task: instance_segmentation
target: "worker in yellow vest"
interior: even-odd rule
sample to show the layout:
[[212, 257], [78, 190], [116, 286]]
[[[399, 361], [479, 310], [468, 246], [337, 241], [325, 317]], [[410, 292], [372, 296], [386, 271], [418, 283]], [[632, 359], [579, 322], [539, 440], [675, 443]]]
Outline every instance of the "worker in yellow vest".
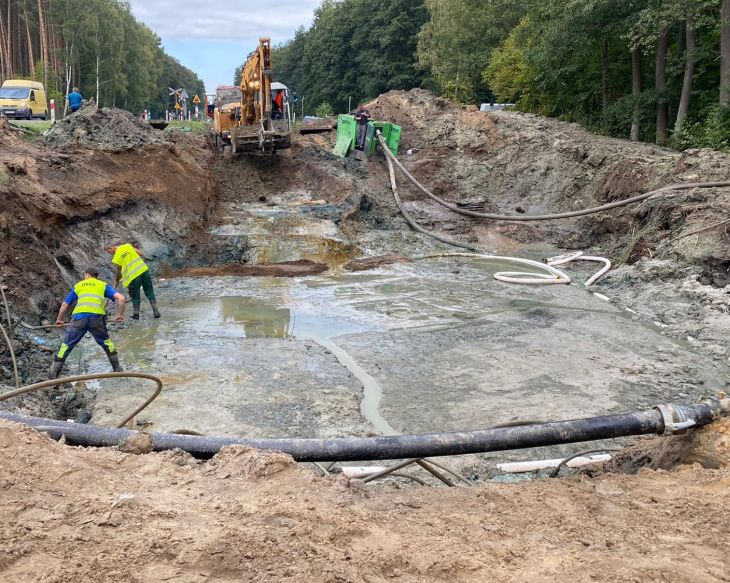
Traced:
[[119, 305], [119, 311], [115, 321], [120, 322], [124, 321], [125, 303], [125, 297], [105, 282], [98, 279], [99, 273], [95, 267], [89, 267], [84, 274], [84, 278], [73, 287], [61, 305], [56, 322], [59, 327], [65, 325], [63, 318], [71, 305], [76, 303], [64, 340], [54, 359], [49, 376], [50, 379], [57, 379], [69, 354], [88, 331], [105, 352], [115, 372], [122, 372], [116, 348], [109, 336], [106, 324], [105, 300], [117, 301]]
[[117, 272], [114, 283], [115, 288], [121, 282], [123, 287], [127, 287], [131, 298], [133, 309], [132, 319], [139, 320], [141, 297], [140, 290], [144, 289], [145, 294], [152, 308], [154, 318], [159, 318], [160, 314], [157, 305], [150, 272], [141, 255], [141, 251], [128, 242], [124, 244], [107, 247], [106, 251], [113, 256], [112, 263], [117, 266]]

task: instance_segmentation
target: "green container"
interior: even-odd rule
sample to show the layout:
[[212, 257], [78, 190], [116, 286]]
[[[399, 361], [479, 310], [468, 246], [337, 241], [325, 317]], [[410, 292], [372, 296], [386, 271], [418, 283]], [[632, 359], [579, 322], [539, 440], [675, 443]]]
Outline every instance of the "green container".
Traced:
[[383, 137], [386, 143], [393, 154], [397, 156], [401, 135], [401, 127], [397, 125], [388, 122], [374, 121], [368, 122], [368, 129], [364, 151], [368, 157], [374, 155], [379, 142], [376, 138], [376, 130], [380, 130]]
[[338, 116], [337, 137], [334, 153], [339, 156], [345, 158], [349, 153], [355, 146], [356, 140], [356, 131], [357, 123], [353, 115], [341, 114]]

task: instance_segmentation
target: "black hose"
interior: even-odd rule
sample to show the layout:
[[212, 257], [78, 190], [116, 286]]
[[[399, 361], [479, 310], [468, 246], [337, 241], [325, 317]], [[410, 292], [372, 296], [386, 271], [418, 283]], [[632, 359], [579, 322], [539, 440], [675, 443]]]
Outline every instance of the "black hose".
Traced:
[[518, 222], [523, 222], [553, 220], [583, 216], [600, 212], [643, 201], [656, 194], [679, 190], [685, 190], [697, 188], [726, 187], [730, 185], [730, 181], [722, 181], [695, 183], [682, 183], [674, 184], [626, 199], [591, 208], [567, 212], [542, 215], [502, 215], [465, 210], [442, 199], [434, 194], [416, 179], [393, 154], [380, 134], [377, 137], [387, 158], [393, 161], [411, 182], [422, 192], [430, 198], [445, 207], [459, 214], [470, 217], [501, 221]]
[[[306, 439], [267, 439], [178, 435], [149, 432], [154, 451], [161, 451], [179, 448], [199, 458], [210, 458], [225, 446], [238, 444], [258, 449], [284, 452], [300, 462], [329, 461], [355, 461], [433, 457], [530, 448], [639, 435], [660, 434], [665, 431], [664, 415], [657, 409], [648, 411], [529, 425], [463, 432], [357, 438]], [[58, 429], [48, 431], [55, 439], [64, 434], [68, 443], [89, 446], [115, 446], [137, 433], [129, 430], [77, 424], [0, 412], [0, 418], [30, 425], [54, 426]], [[697, 405], [667, 405], [662, 407], [672, 409], [678, 418], [693, 421], [696, 426], [705, 425], [730, 412], [730, 399], [712, 399]]]

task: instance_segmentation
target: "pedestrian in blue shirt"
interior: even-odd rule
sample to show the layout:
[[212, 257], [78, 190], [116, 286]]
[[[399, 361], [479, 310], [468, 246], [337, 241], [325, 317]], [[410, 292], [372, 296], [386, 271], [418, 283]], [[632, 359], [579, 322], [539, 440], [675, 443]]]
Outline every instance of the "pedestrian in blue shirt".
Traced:
[[74, 87], [71, 93], [67, 95], [67, 100], [72, 113], [77, 111], [82, 106], [83, 98], [79, 91], [78, 87]]
[[64, 340], [52, 364], [49, 379], [57, 379], [69, 354], [85, 335], [88, 331], [105, 352], [115, 372], [122, 372], [116, 348], [109, 336], [106, 324], [105, 298], [119, 302], [119, 312], [114, 322], [120, 322], [124, 321], [125, 297], [103, 281], [98, 280], [99, 271], [94, 267], [89, 267], [84, 274], [84, 278], [73, 287], [62, 304], [57, 317], [56, 323], [58, 327], [65, 325], [63, 318], [70, 305], [76, 303]]

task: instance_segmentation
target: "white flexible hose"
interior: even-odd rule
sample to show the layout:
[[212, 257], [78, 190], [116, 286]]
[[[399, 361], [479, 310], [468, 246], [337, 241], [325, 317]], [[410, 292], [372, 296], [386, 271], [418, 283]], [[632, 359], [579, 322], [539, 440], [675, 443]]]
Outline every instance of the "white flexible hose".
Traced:
[[580, 260], [604, 263], [604, 267], [603, 267], [583, 284], [587, 287], [589, 287], [609, 271], [612, 265], [610, 260], [604, 257], [592, 256], [585, 256], [582, 251], [580, 251], [553, 257], [547, 259], [547, 264], [550, 266], [563, 265], [575, 260]]
[[511, 262], [526, 265], [540, 269], [548, 273], [512, 272], [499, 272], [494, 274], [494, 278], [500, 281], [511, 283], [539, 285], [554, 284], [568, 284], [572, 281], [569, 276], [563, 272], [547, 264], [532, 260], [522, 258], [498, 256], [485, 254], [458, 252], [445, 253], [420, 257], [415, 259], [427, 259], [443, 257], [473, 257], [501, 261]]

